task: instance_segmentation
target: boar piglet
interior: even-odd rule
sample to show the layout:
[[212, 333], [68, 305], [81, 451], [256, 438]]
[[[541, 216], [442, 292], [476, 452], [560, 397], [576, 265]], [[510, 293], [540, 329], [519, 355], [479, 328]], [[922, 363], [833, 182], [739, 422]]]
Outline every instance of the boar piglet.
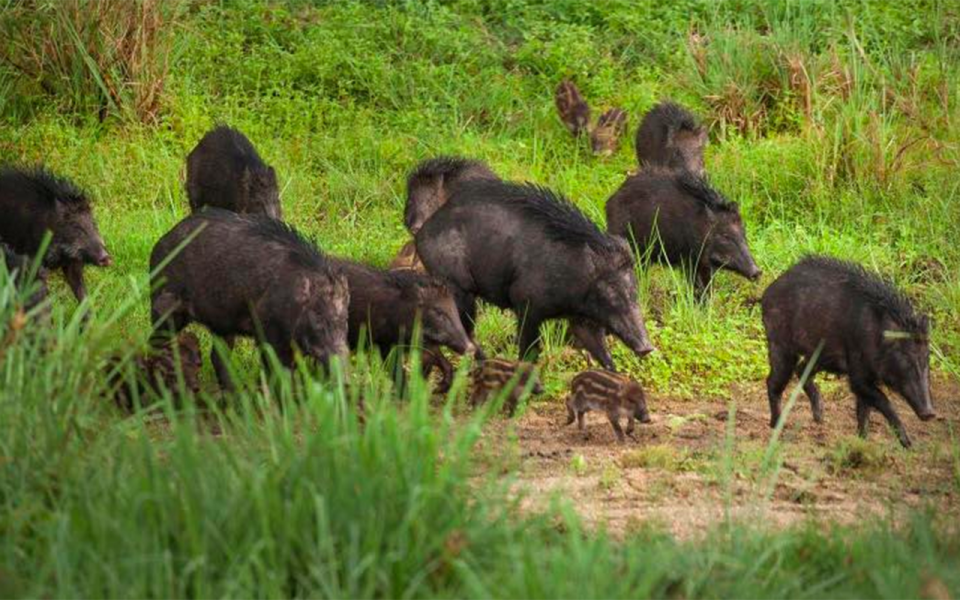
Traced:
[[452, 368], [448, 369], [431, 359], [434, 352], [439, 353], [439, 347], [444, 346], [459, 354], [473, 354], [476, 349], [463, 327], [452, 292], [445, 284], [435, 278], [408, 270], [384, 271], [357, 263], [338, 259], [333, 262], [347, 278], [350, 291], [348, 340], [351, 348], [357, 349], [363, 334], [385, 355], [392, 347], [411, 344], [417, 318], [420, 320], [422, 343], [431, 351], [424, 353], [423, 367], [425, 378], [435, 364], [444, 372], [440, 391], [448, 390], [452, 377]]
[[611, 108], [600, 116], [590, 135], [591, 145], [593, 153], [602, 156], [608, 156], [614, 154], [618, 148], [620, 139], [627, 128], [627, 115], [621, 108]]
[[454, 288], [463, 323], [469, 335], [473, 330], [478, 297], [498, 307], [511, 309], [518, 319], [520, 360], [535, 357], [539, 350], [541, 324], [552, 319], [567, 319], [590, 324], [595, 339], [585, 344], [599, 361], [608, 360], [601, 331], [609, 330], [641, 357], [652, 350], [637, 301], [637, 282], [631, 253], [625, 240], [604, 234], [569, 201], [547, 189], [528, 184], [519, 185], [498, 181], [467, 181], [456, 187], [450, 200], [438, 210], [416, 235], [417, 250], [428, 271], [446, 281]]
[[447, 202], [455, 186], [464, 181], [483, 180], [499, 180], [498, 176], [482, 161], [450, 156], [442, 156], [420, 162], [408, 177], [404, 221], [406, 227], [411, 234], [415, 235], [426, 221], [443, 205]]
[[48, 292], [45, 278], [46, 274], [42, 266], [34, 281], [29, 281], [29, 274], [32, 266], [30, 257], [15, 253], [6, 243], [0, 242], [0, 249], [8, 276], [11, 276], [19, 293], [23, 294], [25, 288], [33, 286], [34, 292], [25, 300], [24, 307], [26, 311], [32, 310], [46, 299]]
[[891, 402], [880, 388], [883, 384], [901, 395], [922, 421], [935, 417], [930, 395], [929, 328], [927, 317], [917, 312], [908, 298], [888, 282], [857, 264], [821, 256], [808, 256], [797, 263], [770, 285], [761, 300], [763, 322], [766, 330], [770, 367], [767, 385], [771, 415], [770, 426], [775, 427], [781, 416], [781, 396], [793, 375], [801, 376], [820, 347], [820, 352], [804, 385], [816, 423], [823, 422], [822, 398], [813, 378], [820, 372], [846, 375], [855, 398], [859, 435], [866, 436], [870, 410], [875, 409], [883, 415], [896, 432], [902, 445], [909, 448], [910, 440]]
[[[163, 389], [175, 394], [184, 392], [196, 395], [200, 390], [199, 377], [202, 365], [199, 342], [194, 333], [184, 332], [161, 347], [153, 349], [144, 355], [133, 356], [132, 373], [128, 374], [120, 362], [119, 358], [111, 360], [107, 368], [110, 387], [114, 392], [113, 399], [118, 407], [128, 412], [135, 409], [135, 398], [139, 398], [142, 403], [150, 394], [161, 394]], [[128, 375], [133, 375], [133, 380], [129, 379]]]
[[626, 433], [632, 435], [636, 422], [649, 423], [650, 419], [646, 404], [645, 394], [640, 384], [627, 376], [603, 370], [593, 370], [580, 373], [571, 381], [571, 393], [566, 402], [568, 416], [565, 425], [569, 425], [577, 420], [579, 430], [584, 431], [584, 415], [591, 410], [601, 411], [606, 414], [620, 442], [625, 442], [624, 432], [620, 424], [620, 417], [627, 417], [627, 426]]
[[[235, 336], [247, 336], [272, 347], [282, 366], [293, 367], [295, 349], [325, 364], [335, 355], [345, 357], [347, 353], [348, 314], [350, 295], [346, 278], [316, 246], [283, 222], [261, 215], [241, 215], [228, 211], [209, 208], [184, 219], [158, 241], [151, 254], [150, 269], [154, 272], [167, 257], [172, 257], [159, 273], [159, 284], [151, 296], [151, 317], [157, 327], [156, 338], [162, 339], [194, 322], [200, 323], [232, 347]], [[220, 353], [214, 348], [210, 357], [222, 387], [232, 389], [232, 383]], [[174, 252], [186, 241], [186, 245], [178, 252]]]
[[474, 407], [486, 402], [502, 390], [509, 389], [508, 395], [504, 404], [505, 409], [510, 416], [514, 415], [520, 400], [526, 388], [530, 385], [529, 393], [536, 395], [543, 393], [535, 365], [527, 362], [490, 358], [482, 361], [474, 370], [472, 374], [472, 391], [469, 402]]
[[14, 253], [35, 257], [40, 250], [47, 230], [53, 234], [41, 263], [48, 269], [62, 269], [66, 280], [78, 301], [82, 301], [86, 296], [83, 272], [84, 265], [108, 266], [113, 263], [99, 232], [87, 194], [67, 180], [41, 168], [28, 169], [8, 166], [0, 170], [0, 237]]
[[555, 104], [561, 120], [573, 136], [579, 137], [590, 130], [590, 109], [576, 85], [568, 80], [564, 80], [558, 86], [555, 93]]
[[205, 206], [220, 208], [240, 213], [263, 214], [276, 219], [283, 219], [275, 170], [261, 159], [254, 146], [244, 134], [225, 125], [218, 125], [204, 136], [187, 157], [187, 178], [186, 187], [191, 209], [194, 213]]
[[708, 131], [698, 123], [694, 115], [679, 105], [672, 102], [665, 101], [658, 104], [646, 113], [637, 131], [635, 143], [638, 162], [642, 167], [655, 166], [686, 170], [702, 176], [704, 172], [704, 148], [708, 140]]
[[690, 269], [698, 295], [702, 297], [717, 270], [727, 269], [753, 281], [763, 274], [755, 263], [747, 244], [745, 227], [737, 204], [729, 201], [711, 187], [708, 181], [689, 172], [650, 167], [628, 178], [607, 202], [606, 211], [609, 231], [634, 243], [641, 255], [651, 246], [655, 260], [674, 266], [685, 266]]

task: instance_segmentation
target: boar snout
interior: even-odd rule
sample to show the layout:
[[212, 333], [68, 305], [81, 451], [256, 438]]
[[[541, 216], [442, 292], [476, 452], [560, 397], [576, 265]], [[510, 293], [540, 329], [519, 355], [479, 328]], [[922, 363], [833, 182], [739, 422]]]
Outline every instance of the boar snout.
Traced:
[[97, 266], [104, 267], [110, 267], [113, 263], [113, 259], [104, 249], [95, 260]]
[[656, 349], [650, 341], [641, 315], [638, 307], [634, 307], [622, 315], [614, 315], [609, 318], [608, 328], [618, 337], [635, 353], [640, 357], [644, 357]]

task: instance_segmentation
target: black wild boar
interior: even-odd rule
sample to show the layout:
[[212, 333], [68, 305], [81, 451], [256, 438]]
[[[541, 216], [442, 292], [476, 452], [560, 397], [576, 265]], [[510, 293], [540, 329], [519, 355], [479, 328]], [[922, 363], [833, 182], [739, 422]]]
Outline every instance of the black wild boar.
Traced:
[[407, 183], [407, 197], [404, 216], [405, 227], [415, 236], [422, 226], [449, 198], [455, 186], [461, 182], [477, 180], [500, 180], [484, 162], [457, 157], [442, 156], [421, 162], [409, 176]]
[[361, 334], [364, 330], [370, 341], [383, 353], [398, 345], [411, 343], [416, 320], [419, 316], [422, 341], [426, 349], [423, 359], [424, 376], [429, 375], [429, 371], [435, 364], [443, 370], [442, 390], [449, 389], [452, 367], [449, 372], [428, 353], [439, 352], [439, 347], [446, 346], [459, 354], [472, 353], [476, 350], [461, 324], [454, 297], [445, 284], [429, 276], [407, 270], [385, 271], [343, 260], [332, 260], [338, 269], [346, 276], [350, 292], [348, 340], [351, 348], [356, 349], [361, 341]]
[[[472, 181], [459, 184], [447, 204], [440, 208], [416, 235], [417, 250], [429, 272], [447, 280], [455, 291], [464, 326], [472, 333], [478, 297], [496, 306], [513, 310], [519, 321], [520, 359], [538, 354], [540, 324], [551, 319], [571, 319], [610, 330], [640, 356], [652, 351], [637, 301], [637, 282], [630, 248], [622, 239], [604, 234], [569, 201], [547, 189], [528, 184], [520, 185], [497, 181]], [[604, 346], [601, 332], [595, 345]]]
[[67, 180], [59, 177], [42, 168], [26, 169], [7, 166], [0, 170], [0, 237], [16, 253], [34, 257], [39, 251], [46, 232], [51, 232], [52, 236], [42, 263], [48, 269], [62, 269], [66, 280], [78, 301], [82, 301], [86, 296], [83, 272], [84, 265], [110, 266], [112, 261], [99, 232], [87, 195]]
[[191, 209], [194, 213], [204, 206], [226, 209], [239, 213], [263, 214], [276, 219], [283, 219], [275, 170], [263, 161], [250, 141], [240, 132], [224, 125], [218, 125], [204, 136], [187, 157], [187, 178], [186, 187]]
[[510, 387], [509, 394], [504, 403], [504, 407], [509, 415], [513, 416], [523, 394], [529, 383], [530, 387], [529, 393], [536, 395], [543, 393], [535, 365], [527, 362], [491, 358], [484, 360], [474, 368], [472, 375], [472, 391], [469, 402], [471, 406], [475, 407], [483, 403], [503, 389]]
[[[446, 393], [449, 389], [453, 379], [453, 366], [446, 358], [438, 346], [428, 346], [423, 349], [422, 356], [422, 374], [426, 379], [434, 368], [438, 368], [442, 375], [440, 384], [436, 391], [440, 393]], [[415, 241], [411, 240], [404, 245], [389, 266], [390, 271], [410, 271], [416, 273], [426, 274], [426, 270], [416, 251]], [[475, 346], [475, 352], [482, 354]]]
[[414, 241], [410, 240], [403, 246], [388, 267], [392, 270], [408, 270], [421, 273], [426, 272], [422, 262], [416, 252], [416, 246]]
[[[132, 411], [135, 407], [134, 399], [138, 397], [143, 401], [151, 392], [157, 394], [164, 388], [172, 393], [186, 392], [196, 395], [200, 390], [199, 377], [202, 365], [199, 341], [193, 333], [184, 332], [162, 347], [144, 355], [133, 357], [133, 373], [127, 373], [118, 359], [110, 361], [107, 370], [114, 401], [121, 410]], [[182, 391], [180, 385], [181, 379], [184, 385]], [[134, 376], [131, 381], [129, 375]]]
[[702, 176], [704, 172], [704, 148], [708, 140], [708, 131], [699, 124], [693, 114], [677, 104], [666, 101], [656, 105], [645, 115], [637, 132], [635, 143], [638, 162], [643, 166], [660, 166], [676, 169], [685, 169]]
[[620, 139], [627, 128], [627, 115], [621, 108], [612, 108], [601, 115], [598, 120], [590, 135], [592, 150], [594, 154], [605, 156], [613, 155], [618, 148]]
[[12, 277], [16, 286], [20, 293], [24, 293], [24, 286], [32, 285], [35, 291], [26, 299], [24, 309], [30, 311], [46, 299], [48, 292], [45, 277], [45, 273], [42, 267], [37, 274], [35, 279], [32, 283], [28, 282], [29, 275], [32, 265], [29, 257], [15, 253], [7, 244], [0, 242], [0, 249], [8, 275]]
[[[158, 241], [151, 254], [150, 267], [152, 272], [185, 241], [191, 239], [159, 273], [160, 283], [151, 298], [151, 316], [161, 339], [195, 322], [202, 324], [232, 347], [235, 336], [247, 336], [272, 346], [282, 366], [293, 367], [295, 347], [308, 356], [325, 363], [334, 355], [346, 355], [350, 295], [346, 277], [311, 243], [283, 222], [261, 215], [241, 215], [228, 211], [210, 208], [184, 219]], [[210, 357], [222, 387], [232, 390], [232, 383], [219, 352], [215, 348]]]
[[855, 396], [859, 435], [866, 436], [870, 409], [878, 410], [895, 430], [902, 445], [909, 448], [910, 440], [892, 404], [879, 386], [885, 385], [905, 398], [919, 418], [926, 421], [935, 417], [930, 395], [929, 370], [928, 319], [916, 311], [908, 299], [891, 284], [856, 264], [822, 256], [810, 256], [804, 258], [773, 282], [764, 293], [761, 302], [771, 370], [767, 382], [772, 428], [779, 422], [781, 395], [795, 372], [800, 377], [819, 345], [823, 346], [804, 386], [816, 422], [822, 422], [823, 412], [821, 397], [813, 378], [820, 372], [848, 375], [851, 390]]
[[643, 423], [650, 423], [644, 391], [639, 383], [629, 377], [608, 371], [593, 370], [580, 373], [571, 381], [571, 393], [566, 402], [568, 416], [565, 425], [569, 425], [577, 420], [579, 430], [584, 431], [584, 415], [591, 410], [603, 411], [607, 416], [620, 442], [625, 442], [624, 432], [620, 425], [620, 417], [627, 417], [627, 425], [626, 434], [633, 434], [636, 419]]
[[691, 269], [697, 293], [702, 295], [717, 270], [728, 269], [754, 281], [763, 274], [755, 263], [747, 244], [745, 228], [737, 204], [728, 201], [710, 186], [707, 180], [689, 172], [649, 167], [628, 178], [606, 204], [608, 230], [635, 243], [641, 254], [652, 245], [654, 259], [676, 266], [685, 265]]
[[559, 85], [555, 93], [555, 102], [561, 120], [573, 136], [579, 137], [590, 130], [590, 110], [589, 106], [574, 83], [568, 80], [564, 80]]

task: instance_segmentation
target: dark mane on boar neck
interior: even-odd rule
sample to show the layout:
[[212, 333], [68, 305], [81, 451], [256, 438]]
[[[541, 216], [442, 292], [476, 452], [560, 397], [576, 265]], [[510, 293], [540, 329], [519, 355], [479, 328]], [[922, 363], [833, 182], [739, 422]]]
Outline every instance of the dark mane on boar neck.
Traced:
[[910, 333], [927, 334], [927, 320], [925, 316], [917, 312], [910, 299], [890, 281], [856, 263], [819, 255], [808, 255], [801, 260], [799, 265], [810, 266], [833, 272], [844, 278], [846, 284], [853, 291], [865, 299], [871, 304], [881, 309]]
[[614, 238], [604, 233], [569, 200], [562, 195], [549, 189], [533, 183], [518, 184], [496, 181], [474, 181], [464, 184], [464, 189], [473, 189], [474, 193], [467, 195], [475, 201], [494, 203], [510, 207], [542, 225], [550, 238], [556, 241], [571, 245], [586, 245], [599, 253], [616, 255], [622, 252], [622, 248]]
[[15, 178], [18, 184], [33, 189], [36, 197], [41, 198], [51, 208], [58, 202], [73, 207], [82, 209], [88, 207], [89, 203], [84, 191], [67, 179], [56, 175], [49, 170], [42, 166], [26, 167], [17, 167], [8, 164], [0, 170], [0, 178]]
[[682, 170], [678, 173], [677, 180], [681, 188], [710, 209], [719, 212], [732, 212], [738, 210], [737, 205], [728, 200], [711, 186], [707, 178], [699, 176], [686, 170]]
[[[279, 243], [289, 250], [290, 257], [303, 266], [326, 269], [330, 268], [330, 263], [327, 258], [314, 242], [304, 236], [294, 228], [283, 221], [260, 215], [237, 215], [238, 218], [248, 221], [252, 233], [265, 240]], [[229, 213], [230, 211], [216, 211]]]

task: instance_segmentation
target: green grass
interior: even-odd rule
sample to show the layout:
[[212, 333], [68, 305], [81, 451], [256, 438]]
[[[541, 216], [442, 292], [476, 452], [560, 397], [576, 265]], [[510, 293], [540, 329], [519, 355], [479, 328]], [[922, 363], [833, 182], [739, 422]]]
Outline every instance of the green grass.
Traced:
[[[519, 513], [492, 464], [478, 482], [472, 455], [485, 417], [454, 419], [457, 394], [433, 409], [421, 387], [399, 400], [377, 360], [358, 356], [353, 374], [362, 384], [348, 393], [304, 367], [294, 388], [288, 380], [264, 382], [248, 343], [233, 361], [246, 387], [224, 413], [200, 418], [192, 411], [121, 418], [102, 397], [101, 367], [109, 354], [143, 345], [148, 337], [147, 262], [153, 243], [188, 211], [181, 178], [186, 154], [213, 123], [222, 119], [244, 131], [278, 172], [285, 215], [329, 252], [384, 266], [408, 238], [401, 221], [405, 175], [419, 160], [445, 152], [481, 158], [506, 178], [533, 180], [561, 191], [602, 225], [605, 201], [636, 165], [630, 138], [610, 159], [598, 160], [567, 134], [555, 115], [551, 93], [561, 77], [573, 77], [596, 110], [617, 105], [629, 112], [631, 130], [659, 97], [674, 97], [699, 113], [712, 128], [706, 166], [717, 188], [741, 205], [753, 254], [766, 275], [758, 285], [721, 273], [706, 304], [697, 303], [685, 278], [660, 266], [640, 265], [641, 300], [657, 352], [641, 362], [617, 342], [613, 357], [654, 395], [732, 397], [735, 383], [762, 381], [767, 368], [757, 300], [764, 287], [805, 252], [823, 252], [858, 261], [891, 276], [934, 316], [934, 366], [944, 374], [960, 374], [960, 195], [957, 85], [960, 67], [957, 8], [941, 0], [839, 2], [778, 0], [652, 2], [471, 0], [416, 3], [188, 2], [171, 13], [172, 49], [161, 92], [149, 119], [122, 105], [99, 120], [100, 84], [118, 73], [73, 63], [52, 89], [0, 59], [0, 161], [42, 162], [88, 188], [115, 267], [87, 270], [95, 316], [86, 330], [60, 277], [51, 278], [55, 307], [52, 332], [9, 332], [15, 302], [7, 283], [0, 291], [0, 596], [349, 596], [376, 597], [915, 596], [931, 576], [959, 590], [957, 536], [923, 513], [904, 525], [882, 522], [855, 528], [808, 526], [777, 532], [742, 526], [721, 527], [704, 539], [679, 542], [649, 528], [621, 542], [583, 529], [567, 509], [542, 515]], [[548, 328], [542, 366], [549, 396], [559, 396], [585, 360], [563, 349], [562, 325]], [[483, 309], [477, 335], [489, 354], [514, 354], [515, 320], [497, 309]], [[676, 471], [689, 461], [668, 445], [643, 449], [636, 461]], [[0, 2], [0, 32], [34, 17], [23, 0]], [[726, 477], [757, 457], [737, 458], [731, 441]], [[857, 449], [848, 442], [831, 458], [842, 468]], [[128, 81], [115, 102], [136, 102], [137, 84]], [[366, 425], [356, 425], [356, 393], [367, 401]], [[68, 49], [70, 40], [26, 36], [27, 40]], [[160, 77], [152, 64], [130, 77]], [[1, 56], [10, 56], [12, 37], [4, 36]], [[43, 3], [45, 15], [56, 15], [58, 3]], [[615, 471], [600, 474], [613, 489]]]

